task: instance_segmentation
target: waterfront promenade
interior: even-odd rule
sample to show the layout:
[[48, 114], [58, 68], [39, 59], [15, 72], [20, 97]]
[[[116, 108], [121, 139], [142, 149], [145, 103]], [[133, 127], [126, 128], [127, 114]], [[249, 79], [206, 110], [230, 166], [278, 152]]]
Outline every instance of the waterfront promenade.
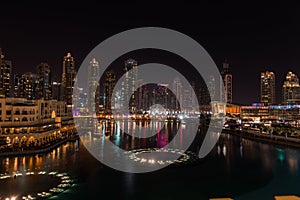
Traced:
[[44, 147], [38, 148], [40, 149], [29, 150], [25, 150], [19, 149], [16, 151], [8, 151], [0, 152], [0, 157], [20, 156], [28, 155], [41, 154], [46, 153], [50, 151], [55, 148], [56, 148], [69, 141], [74, 141], [77, 139], [79, 139], [79, 136], [77, 135], [74, 136], [65, 138], [61, 140]]
[[265, 134], [258, 132], [234, 130], [230, 129], [223, 129], [223, 133], [231, 134], [236, 135], [243, 138], [254, 140], [262, 142], [271, 144], [282, 145], [292, 147], [300, 148], [300, 138], [291, 137], [279, 136], [280, 135]]

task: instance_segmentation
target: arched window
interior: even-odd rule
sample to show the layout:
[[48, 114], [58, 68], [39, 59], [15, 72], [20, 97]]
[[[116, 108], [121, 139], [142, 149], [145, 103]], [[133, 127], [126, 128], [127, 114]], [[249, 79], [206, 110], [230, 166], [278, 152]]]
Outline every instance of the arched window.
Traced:
[[15, 114], [18, 115], [20, 114], [20, 109], [18, 107], [15, 111]]

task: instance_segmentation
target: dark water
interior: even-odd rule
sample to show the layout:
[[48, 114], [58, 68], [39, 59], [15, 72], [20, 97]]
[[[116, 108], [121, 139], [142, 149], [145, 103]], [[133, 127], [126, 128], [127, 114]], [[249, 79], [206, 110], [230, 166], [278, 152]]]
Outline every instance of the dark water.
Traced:
[[[50, 153], [43, 155], [4, 158], [0, 158], [0, 173], [6, 173], [30, 171], [56, 171], [62, 173], [66, 172], [77, 181], [69, 190], [50, 198], [52, 199], [95, 199], [102, 199], [108, 196], [112, 199], [176, 199], [207, 199], [213, 197], [231, 197], [235, 199], [273, 199], [273, 195], [300, 195], [300, 172], [299, 168], [300, 150], [280, 147], [243, 139], [222, 133], [217, 144], [208, 156], [195, 166], [175, 167], [168, 167], [151, 173], [135, 174], [120, 172], [105, 166], [91, 156], [80, 141], [77, 152], [75, 142], [69, 142], [55, 149]], [[33, 178], [29, 176], [14, 179], [0, 180], [0, 200], [10, 196], [18, 196], [47, 190], [47, 183], [51, 187], [56, 184], [56, 180], [42, 176]], [[133, 147], [140, 144], [133, 143]]]

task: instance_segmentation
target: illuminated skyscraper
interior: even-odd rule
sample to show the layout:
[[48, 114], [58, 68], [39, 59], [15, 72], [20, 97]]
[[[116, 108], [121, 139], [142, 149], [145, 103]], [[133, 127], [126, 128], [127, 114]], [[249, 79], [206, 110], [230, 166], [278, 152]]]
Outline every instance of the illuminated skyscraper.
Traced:
[[61, 92], [62, 97], [62, 101], [64, 101], [66, 102], [68, 107], [71, 107], [72, 103], [72, 96], [75, 78], [76, 73], [75, 70], [75, 64], [74, 59], [71, 55], [71, 53], [68, 53], [66, 57], [65, 55], [63, 61], [62, 80], [62, 94]]
[[225, 97], [226, 102], [231, 103], [232, 103], [232, 75], [229, 70], [229, 65], [225, 59], [225, 62], [223, 63], [223, 67], [221, 71], [221, 75], [224, 83]]
[[260, 90], [261, 98], [261, 103], [263, 103], [266, 105], [270, 105], [275, 103], [276, 102], [275, 89], [275, 74], [272, 72], [267, 71], [261, 73], [260, 82], [261, 86]]
[[136, 60], [131, 59], [127, 59], [129, 60], [126, 60], [124, 64], [125, 64], [124, 71], [125, 69], [125, 76], [124, 83], [122, 83], [122, 90], [121, 97], [121, 101], [123, 105], [129, 103], [128, 108], [129, 106], [129, 111], [130, 113], [134, 113], [136, 110], [136, 99], [135, 94], [136, 96], [135, 90], [138, 78], [137, 76], [138, 74], [137, 68], [138, 64]]
[[173, 82], [173, 90], [174, 94], [173, 98], [177, 98], [175, 99], [177, 100], [173, 101], [175, 103], [174, 108], [175, 109], [173, 110], [180, 111], [183, 105], [182, 102], [183, 102], [182, 91], [182, 84], [179, 78], [175, 78]]
[[99, 86], [99, 76], [100, 71], [99, 66], [99, 61], [97, 61], [94, 57], [90, 62], [89, 66], [88, 67], [88, 107], [90, 112], [92, 109], [93, 108], [97, 111], [99, 103], [99, 92], [96, 91], [100, 89]]
[[149, 93], [149, 89], [146, 83], [145, 85], [144, 82], [141, 78], [140, 80], [138, 80], [140, 86], [137, 91], [137, 101], [136, 107], [137, 105], [137, 111], [142, 112], [149, 109], [150, 105], [149, 104], [149, 100], [150, 96]]
[[13, 97], [18, 98], [20, 98], [21, 89], [22, 77], [20, 74], [14, 74], [14, 82], [13, 80], [14, 86], [13, 93]]
[[24, 73], [21, 77], [21, 79], [19, 83], [19, 94], [17, 94], [18, 97], [25, 98], [30, 100], [34, 100], [38, 99], [38, 92], [36, 91], [39, 91], [39, 79], [37, 74], [34, 74], [30, 72], [26, 72], [28, 73]]
[[113, 70], [111, 70], [105, 73], [104, 93], [104, 108], [106, 113], [111, 113], [112, 109], [114, 109], [114, 107], [111, 107], [114, 105], [113, 98], [114, 100], [113, 92], [116, 82], [116, 76]]
[[0, 48], [0, 95], [3, 97], [12, 97], [13, 93], [13, 89], [12, 82], [13, 84], [12, 67], [12, 62], [8, 60], [4, 59], [4, 54], [3, 56], [2, 52]]
[[48, 100], [52, 99], [52, 87], [51, 82], [52, 84], [51, 75], [51, 71], [50, 66], [46, 63], [40, 63], [37, 67], [37, 71], [39, 86], [38, 85], [39, 90], [35, 92], [39, 93], [37, 94], [37, 98], [41, 99], [42, 97], [44, 100]]
[[189, 89], [184, 89], [183, 92], [183, 107], [185, 112], [191, 111], [193, 107], [192, 100], [192, 91]]
[[291, 72], [288, 72], [286, 76], [286, 78], [283, 84], [283, 103], [296, 103], [300, 102], [300, 89], [298, 76]]
[[156, 104], [160, 104], [162, 106], [166, 109], [170, 109], [170, 101], [171, 103], [170, 96], [170, 91], [168, 89], [168, 84], [164, 83], [158, 83], [154, 89], [153, 94], [153, 101], [152, 105]]

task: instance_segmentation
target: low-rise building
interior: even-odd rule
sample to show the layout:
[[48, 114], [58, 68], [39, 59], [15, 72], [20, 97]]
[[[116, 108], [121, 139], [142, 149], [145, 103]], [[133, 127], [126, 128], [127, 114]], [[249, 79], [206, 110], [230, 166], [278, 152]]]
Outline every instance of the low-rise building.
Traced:
[[61, 124], [73, 125], [73, 119], [67, 116], [66, 109], [66, 103], [61, 101], [51, 100], [28, 100], [24, 98], [0, 98], [0, 135], [6, 137], [8, 144], [16, 148], [23, 147], [30, 147], [46, 145], [58, 139], [62, 139], [67, 136], [68, 131], [61, 131], [65, 126]]

